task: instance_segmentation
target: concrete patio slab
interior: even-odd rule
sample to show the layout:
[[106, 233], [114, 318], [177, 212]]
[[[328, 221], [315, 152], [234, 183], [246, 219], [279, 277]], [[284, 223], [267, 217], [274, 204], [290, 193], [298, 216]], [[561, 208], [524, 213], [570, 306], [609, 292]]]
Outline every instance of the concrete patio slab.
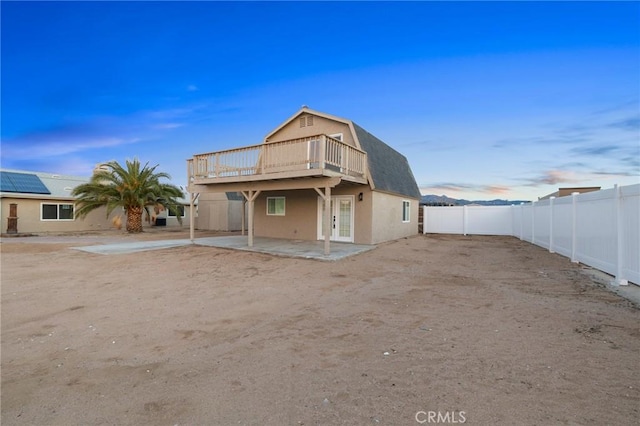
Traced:
[[124, 254], [144, 251], [164, 249], [167, 248], [183, 246], [192, 244], [189, 239], [180, 239], [178, 240], [141, 241], [132, 242], [109, 244], [90, 246], [72, 247], [72, 249], [93, 253], [106, 255], [115, 254]]
[[[197, 245], [262, 253], [280, 256], [313, 259], [327, 261], [334, 261], [374, 249], [375, 245], [360, 245], [345, 243], [331, 242], [331, 254], [324, 256], [324, 241], [313, 241], [291, 240], [255, 237], [253, 247], [248, 247], [248, 236], [224, 236], [219, 237], [196, 238], [193, 243]], [[72, 247], [73, 249], [91, 253], [107, 255], [114, 254], [122, 254], [184, 246], [192, 244], [189, 239], [180, 239], [176, 240], [141, 241], [90, 246]]]
[[195, 244], [231, 249], [264, 253], [273, 255], [329, 261], [333, 261], [338, 260], [374, 249], [376, 245], [359, 245], [348, 243], [331, 242], [330, 255], [324, 255], [324, 241], [309, 241], [254, 237], [254, 242], [253, 247], [248, 247], [248, 236], [225, 236], [221, 237], [200, 238], [195, 240]]

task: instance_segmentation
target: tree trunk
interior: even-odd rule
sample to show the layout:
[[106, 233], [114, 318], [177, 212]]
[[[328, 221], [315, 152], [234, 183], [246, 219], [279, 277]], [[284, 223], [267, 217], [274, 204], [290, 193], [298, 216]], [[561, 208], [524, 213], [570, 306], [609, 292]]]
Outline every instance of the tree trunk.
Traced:
[[143, 231], [142, 224], [142, 219], [143, 209], [140, 207], [130, 207], [127, 211], [127, 219], [126, 228], [127, 232], [132, 233], [139, 233]]

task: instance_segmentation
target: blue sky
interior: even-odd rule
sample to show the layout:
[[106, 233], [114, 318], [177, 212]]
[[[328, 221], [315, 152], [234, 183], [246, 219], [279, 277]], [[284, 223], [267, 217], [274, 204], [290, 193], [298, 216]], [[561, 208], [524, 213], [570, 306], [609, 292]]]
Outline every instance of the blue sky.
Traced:
[[263, 137], [303, 106], [353, 120], [407, 156], [422, 192], [471, 199], [503, 198], [532, 200], [566, 186], [610, 186], [640, 183], [640, 4], [636, 2], [391, 2], [246, 2], [1, 2], [1, 167], [88, 176], [97, 162], [138, 158], [172, 175], [174, 184], [186, 184], [186, 159], [195, 154], [260, 143]]

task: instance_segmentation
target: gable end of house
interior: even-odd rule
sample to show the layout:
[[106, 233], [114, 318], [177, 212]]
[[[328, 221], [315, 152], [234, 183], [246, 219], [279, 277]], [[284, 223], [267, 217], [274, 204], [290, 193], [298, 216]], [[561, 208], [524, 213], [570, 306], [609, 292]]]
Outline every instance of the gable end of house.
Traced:
[[376, 190], [393, 193], [419, 199], [421, 196], [419, 189], [406, 157], [355, 123], [352, 122], [357, 137], [361, 147], [367, 154], [369, 170], [370, 175]]

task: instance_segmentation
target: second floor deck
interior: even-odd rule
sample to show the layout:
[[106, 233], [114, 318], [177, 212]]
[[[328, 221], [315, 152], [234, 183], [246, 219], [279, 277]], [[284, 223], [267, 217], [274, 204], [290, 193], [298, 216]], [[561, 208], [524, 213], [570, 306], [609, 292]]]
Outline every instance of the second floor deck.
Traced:
[[189, 184], [237, 183], [266, 180], [298, 178], [320, 176], [339, 176], [344, 180], [367, 184], [367, 156], [365, 152], [343, 142], [325, 135], [317, 135], [303, 138], [262, 144], [215, 152], [194, 155], [187, 163], [188, 180]]

